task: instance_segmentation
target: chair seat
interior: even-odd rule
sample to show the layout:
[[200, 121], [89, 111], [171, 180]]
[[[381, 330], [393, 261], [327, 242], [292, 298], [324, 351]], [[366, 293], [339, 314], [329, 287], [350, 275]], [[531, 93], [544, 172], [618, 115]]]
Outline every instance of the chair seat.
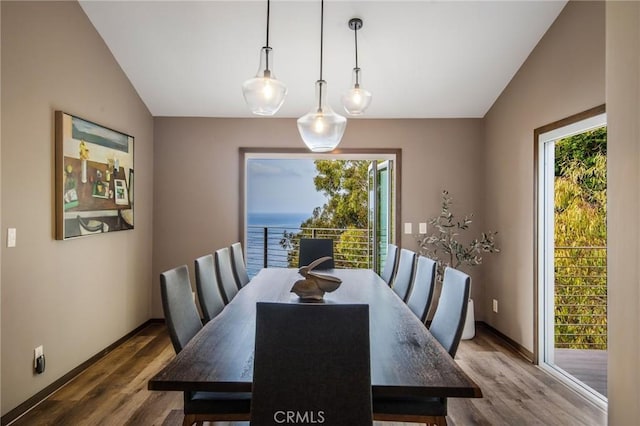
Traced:
[[184, 414], [216, 414], [220, 413], [229, 414], [246, 414], [250, 412], [251, 398], [251, 393], [247, 392], [186, 392], [184, 400]]
[[447, 403], [446, 398], [428, 397], [400, 397], [396, 398], [384, 397], [373, 397], [373, 408], [374, 418], [378, 415], [423, 416], [446, 416], [447, 412]]

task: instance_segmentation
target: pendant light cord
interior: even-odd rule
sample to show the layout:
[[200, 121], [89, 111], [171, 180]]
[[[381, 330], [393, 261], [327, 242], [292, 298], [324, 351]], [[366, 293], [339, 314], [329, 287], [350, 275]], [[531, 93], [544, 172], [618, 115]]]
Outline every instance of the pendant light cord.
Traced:
[[269, 39], [270, 7], [270, 0], [267, 0], [267, 15], [266, 36], [266, 43], [265, 64], [265, 75], [266, 77], [266, 73], [269, 73], [269, 52], [270, 54]]
[[358, 41], [357, 36], [358, 26], [356, 25], [354, 29], [355, 45], [355, 65], [357, 69], [358, 67]]
[[[322, 81], [323, 79], [323, 32], [324, 10], [324, 0], [321, 0], [321, 26], [320, 49], [320, 73], [319, 80]], [[318, 107], [318, 111], [321, 112], [322, 110], [322, 82], [319, 86]]]
[[267, 3], [267, 17], [266, 36], [266, 47], [269, 47], [269, 31], [270, 13], [270, 0], [268, 0]]
[[324, 10], [324, 0], [321, 0], [321, 27], [320, 48], [320, 78], [318, 79], [322, 80], [323, 78], [323, 32]]

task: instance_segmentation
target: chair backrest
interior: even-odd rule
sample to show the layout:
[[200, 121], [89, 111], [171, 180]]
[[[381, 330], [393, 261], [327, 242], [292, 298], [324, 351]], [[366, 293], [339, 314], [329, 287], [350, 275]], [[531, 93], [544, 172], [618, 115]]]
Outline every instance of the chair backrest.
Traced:
[[221, 294], [225, 303], [225, 305], [229, 303], [237, 293], [238, 289], [233, 273], [229, 247], [226, 247], [215, 251], [215, 260], [216, 274]]
[[269, 424], [284, 423], [287, 419], [288, 412], [293, 412], [294, 422], [301, 424], [321, 423], [339, 425], [372, 426], [372, 416], [370, 364], [369, 305], [268, 303], [257, 302], [255, 351], [251, 411], [251, 424]]
[[203, 327], [193, 297], [187, 266], [183, 265], [178, 267], [164, 272], [160, 274], [161, 296], [164, 314], [169, 333], [175, 352], [179, 353], [197, 332]]
[[467, 274], [452, 268], [448, 267], [445, 269], [441, 293], [433, 320], [429, 329], [432, 335], [436, 338], [452, 357], [455, 357], [463, 330], [467, 311], [471, 280]]
[[206, 322], [210, 321], [218, 315], [223, 309], [225, 304], [220, 291], [214, 265], [214, 257], [210, 254], [195, 259], [195, 268], [196, 288], [202, 313]]
[[314, 269], [331, 269], [335, 267], [335, 263], [333, 257], [333, 239], [321, 239], [301, 238], [299, 246], [299, 263], [298, 267], [306, 266], [321, 257], [328, 256], [333, 258], [321, 263]]
[[393, 244], [388, 244], [387, 248], [387, 252], [383, 269], [380, 275], [383, 280], [389, 285], [391, 285], [396, 269], [398, 257], [398, 247]]
[[406, 301], [412, 282], [415, 266], [416, 253], [407, 249], [401, 249], [397, 270], [392, 288], [399, 297], [404, 301]]
[[408, 306], [417, 317], [424, 323], [427, 318], [429, 307], [430, 307], [433, 295], [436, 266], [436, 262], [429, 258], [422, 256], [418, 256], [413, 282], [407, 302]]
[[230, 246], [231, 254], [234, 277], [237, 285], [240, 290], [243, 287], [249, 282], [249, 278], [244, 260], [242, 248], [240, 241], [235, 243]]

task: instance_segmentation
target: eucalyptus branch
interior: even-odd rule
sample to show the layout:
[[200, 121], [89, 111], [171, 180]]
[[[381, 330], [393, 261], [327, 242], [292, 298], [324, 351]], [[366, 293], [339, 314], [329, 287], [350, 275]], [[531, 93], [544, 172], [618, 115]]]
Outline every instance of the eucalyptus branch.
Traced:
[[419, 235], [417, 238], [420, 254], [424, 255], [433, 259], [437, 262], [437, 268], [436, 277], [437, 281], [442, 282], [445, 267], [475, 266], [481, 264], [484, 259], [479, 255], [485, 253], [497, 253], [501, 251], [496, 246], [495, 237], [497, 233], [492, 231], [482, 233], [480, 237], [473, 240], [468, 244], [461, 243], [458, 238], [462, 231], [468, 230], [472, 222], [472, 214], [467, 215], [461, 220], [457, 220], [450, 210], [452, 199], [447, 190], [443, 190], [442, 195], [441, 211], [438, 216], [431, 218], [428, 222], [435, 231], [430, 235]]

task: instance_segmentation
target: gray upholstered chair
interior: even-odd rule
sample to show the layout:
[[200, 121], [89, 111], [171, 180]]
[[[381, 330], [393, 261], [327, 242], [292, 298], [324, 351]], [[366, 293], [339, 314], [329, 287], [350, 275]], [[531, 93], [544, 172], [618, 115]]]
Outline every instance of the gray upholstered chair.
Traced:
[[406, 301], [412, 283], [415, 266], [416, 253], [407, 249], [401, 249], [398, 264], [397, 270], [392, 287], [395, 293], [404, 301]]
[[[169, 333], [175, 352], [179, 353], [196, 334], [203, 327], [194, 301], [187, 266], [182, 266], [163, 272], [160, 276], [162, 305]], [[196, 422], [211, 421], [249, 420], [250, 415], [251, 393], [203, 392], [184, 392], [184, 415], [183, 426], [191, 425]]]
[[202, 327], [202, 323], [197, 310], [192, 294], [192, 290], [187, 265], [182, 266], [163, 272], [160, 276], [162, 305], [168, 330], [175, 352], [178, 354], [191, 339]]
[[333, 239], [302, 238], [299, 244], [299, 262], [298, 267], [306, 266], [321, 257], [330, 256], [332, 259], [323, 262], [315, 268], [316, 270], [321, 269], [332, 269], [336, 266], [333, 257]]
[[431, 333], [440, 343], [451, 356], [455, 357], [464, 326], [468, 304], [471, 280], [467, 274], [453, 268], [447, 267], [444, 273], [441, 295], [432, 321], [429, 329]]
[[383, 269], [380, 275], [383, 280], [390, 286], [396, 271], [398, 256], [398, 247], [393, 244], [388, 244], [387, 248], [387, 252]]
[[205, 322], [209, 321], [216, 317], [223, 309], [225, 305], [221, 295], [216, 275], [213, 256], [210, 254], [198, 258], [194, 261], [195, 267], [196, 288], [201, 309]]
[[251, 414], [251, 423], [256, 425], [285, 423], [287, 414], [279, 410], [294, 411], [305, 415], [305, 421], [297, 420], [303, 424], [322, 423], [330, 425], [372, 426], [369, 318], [369, 306], [364, 304], [315, 304], [269, 303], [257, 302], [256, 332]]
[[[454, 358], [463, 331], [469, 297], [470, 285], [470, 276], [452, 268], [445, 268], [441, 296], [430, 329], [432, 334], [450, 355]], [[447, 398], [420, 397], [416, 396], [412, 398], [374, 398], [373, 402], [374, 420], [425, 423], [431, 425], [446, 425], [447, 403]]]
[[250, 281], [247, 271], [245, 263], [241, 243], [237, 242], [230, 246], [231, 255], [234, 277], [239, 290], [246, 285]]
[[413, 282], [407, 301], [407, 305], [420, 320], [425, 323], [431, 303], [433, 295], [436, 266], [436, 262], [429, 258], [422, 256], [418, 256]]
[[215, 251], [215, 266], [218, 283], [225, 305], [229, 303], [234, 298], [238, 291], [238, 288], [233, 273], [229, 247], [226, 247]]

